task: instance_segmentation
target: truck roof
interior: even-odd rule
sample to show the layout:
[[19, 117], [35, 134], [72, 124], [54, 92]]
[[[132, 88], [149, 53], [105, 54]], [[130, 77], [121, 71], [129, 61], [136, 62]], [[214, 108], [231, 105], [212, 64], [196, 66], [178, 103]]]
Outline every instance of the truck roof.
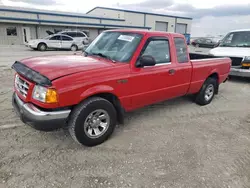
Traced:
[[107, 30], [103, 32], [107, 32], [112, 31], [120, 32], [124, 32], [137, 33], [142, 34], [144, 35], [148, 33], [163, 34], [170, 34], [176, 37], [184, 37], [184, 35], [178, 33], [170, 32], [157, 31], [151, 30], [135, 29], [114, 29], [112, 30]]

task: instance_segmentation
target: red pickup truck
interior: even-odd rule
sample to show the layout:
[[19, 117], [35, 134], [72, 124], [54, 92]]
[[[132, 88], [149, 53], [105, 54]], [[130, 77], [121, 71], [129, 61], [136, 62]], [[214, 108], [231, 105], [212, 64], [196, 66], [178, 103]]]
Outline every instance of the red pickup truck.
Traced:
[[12, 67], [16, 72], [15, 77], [13, 98], [12, 102], [15, 110], [23, 121], [37, 129], [46, 131], [64, 127], [68, 127], [70, 133], [77, 142], [87, 146], [94, 146], [103, 143], [112, 133], [117, 123], [123, 122], [123, 113], [148, 105], [169, 99], [190, 94], [195, 95], [195, 102], [201, 105], [209, 104], [218, 90], [221, 83], [226, 81], [230, 70], [231, 62], [230, 58], [215, 58], [203, 59], [197, 54], [189, 54], [184, 36], [180, 34], [152, 31], [119, 29], [121, 30], [109, 30], [102, 33], [92, 42], [82, 54], [74, 55], [65, 55], [45, 56], [30, 58], [15, 62]]

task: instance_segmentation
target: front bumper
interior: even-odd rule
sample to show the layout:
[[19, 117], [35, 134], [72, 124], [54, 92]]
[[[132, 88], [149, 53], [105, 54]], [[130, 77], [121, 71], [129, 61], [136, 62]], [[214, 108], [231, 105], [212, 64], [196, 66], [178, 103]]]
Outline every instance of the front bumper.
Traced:
[[229, 74], [231, 76], [247, 77], [250, 77], [250, 69], [243, 69], [240, 67], [232, 67]]
[[25, 43], [25, 46], [30, 48], [33, 49], [37, 48], [37, 44], [32, 44], [34, 43], [30, 44], [31, 43]]
[[12, 99], [12, 104], [16, 113], [24, 123], [26, 123], [38, 130], [49, 131], [55, 130], [66, 126], [66, 123], [68, 118], [71, 111], [71, 110], [50, 111], [43, 111], [38, 108], [32, 104], [30, 103], [25, 103], [19, 98], [15, 92], [14, 93]]

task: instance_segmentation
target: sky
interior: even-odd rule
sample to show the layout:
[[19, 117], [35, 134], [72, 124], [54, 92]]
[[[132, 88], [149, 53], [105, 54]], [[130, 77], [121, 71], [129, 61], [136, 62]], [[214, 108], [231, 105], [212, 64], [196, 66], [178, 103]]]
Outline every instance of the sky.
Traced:
[[250, 0], [93, 0], [89, 1], [83, 0], [0, 0], [0, 4], [11, 6], [30, 8], [46, 9], [49, 10], [65, 11], [81, 13], [85, 13], [89, 10], [97, 6], [101, 6], [117, 8], [134, 10], [150, 12], [167, 14], [179, 16], [185, 16], [193, 18], [191, 33], [192, 36], [203, 36], [212, 35], [214, 36], [227, 34], [226, 33], [231, 30], [238, 29], [250, 28]]

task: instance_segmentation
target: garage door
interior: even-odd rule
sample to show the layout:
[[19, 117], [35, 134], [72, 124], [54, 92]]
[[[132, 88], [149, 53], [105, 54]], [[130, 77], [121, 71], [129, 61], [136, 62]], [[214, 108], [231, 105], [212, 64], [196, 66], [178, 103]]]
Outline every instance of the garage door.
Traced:
[[187, 24], [178, 24], [177, 22], [176, 27], [176, 33], [178, 33], [185, 34], [187, 30]]
[[155, 30], [158, 31], [168, 31], [168, 23], [166, 22], [160, 22], [156, 21], [155, 26]]

